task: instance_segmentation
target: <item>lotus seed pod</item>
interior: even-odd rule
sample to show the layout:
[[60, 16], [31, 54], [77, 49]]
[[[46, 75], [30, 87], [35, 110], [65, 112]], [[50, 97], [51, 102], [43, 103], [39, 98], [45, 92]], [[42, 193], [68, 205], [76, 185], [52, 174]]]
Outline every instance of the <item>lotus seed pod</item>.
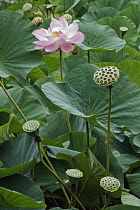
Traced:
[[24, 12], [27, 12], [31, 10], [32, 8], [32, 4], [28, 3], [25, 3], [22, 8]]
[[40, 17], [37, 17], [33, 18], [32, 22], [36, 24], [38, 27], [43, 21], [44, 20]]
[[119, 180], [113, 177], [107, 176], [105, 177], [103, 177], [100, 181], [100, 186], [102, 187], [107, 191], [108, 191], [112, 192], [117, 191], [120, 186], [120, 184]]
[[78, 178], [84, 177], [83, 176], [83, 172], [82, 172], [78, 169], [68, 169], [66, 172], [67, 175], [71, 177]]
[[64, 14], [63, 16], [68, 22], [68, 20], [72, 20], [72, 16], [68, 14]]
[[29, 133], [35, 131], [39, 128], [40, 124], [38, 120], [31, 120], [26, 122], [25, 122], [23, 126], [23, 130], [28, 133], [29, 131]]
[[119, 70], [114, 66], [108, 66], [103, 68], [102, 68], [96, 71], [94, 74], [93, 81], [94, 79], [95, 83], [101, 86], [106, 86], [106, 87], [111, 85], [116, 82], [117, 82], [117, 80], [119, 77]]

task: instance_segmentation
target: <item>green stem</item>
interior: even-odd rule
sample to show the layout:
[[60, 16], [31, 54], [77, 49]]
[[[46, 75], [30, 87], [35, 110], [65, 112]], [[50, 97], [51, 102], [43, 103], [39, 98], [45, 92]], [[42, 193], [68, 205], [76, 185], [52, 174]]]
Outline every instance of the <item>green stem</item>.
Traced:
[[64, 10], [64, 15], [66, 10], [65, 0], [63, 0]]
[[108, 6], [111, 7], [112, 5], [112, 0], [108, 0]]
[[45, 18], [46, 16], [43, 10], [42, 10], [40, 6], [38, 6], [39, 10], [41, 11], [44, 16]]
[[63, 79], [63, 73], [62, 60], [62, 52], [60, 48], [60, 70], [61, 82]]
[[111, 85], [107, 88], [109, 88], [109, 101], [108, 116], [108, 129], [107, 136], [108, 134], [106, 145], [107, 143], [107, 147], [106, 160], [106, 176], [110, 175], [109, 174], [110, 159], [110, 120], [111, 112], [112, 98], [112, 85]]
[[20, 108], [18, 106], [14, 100], [10, 95], [1, 81], [0, 80], [0, 85], [3, 89], [6, 94], [13, 104], [20, 114], [26, 123], [27, 120], [25, 116], [22, 112]]
[[122, 61], [124, 61], [124, 48], [122, 48]]
[[86, 129], [87, 141], [87, 149], [91, 148], [90, 147], [89, 140], [89, 125], [87, 121], [86, 122]]
[[72, 131], [69, 118], [68, 111], [66, 111], [66, 117], [68, 129], [68, 130], [71, 134]]
[[6, 10], [7, 8], [7, 3], [3, 0], [3, 1], [5, 8]]
[[84, 183], [78, 195], [77, 194], [77, 198], [79, 198], [84, 188], [88, 181], [91, 177], [88, 177], [86, 181]]
[[[65, 190], [64, 186], [63, 186], [61, 182], [62, 182], [63, 182], [62, 179], [60, 183], [60, 180], [58, 180], [58, 176], [56, 172], [48, 158], [39, 142], [36, 144], [38, 144], [38, 148], [40, 156], [40, 159], [43, 165], [52, 173], [54, 173], [52, 174], [56, 177], [59, 182], [63, 192], [67, 201], [70, 206], [71, 204], [71, 202]], [[48, 165], [45, 163], [42, 157], [42, 153], [45, 158], [48, 164]]]
[[[40, 156], [40, 159], [42, 163], [55, 177], [58, 181], [67, 191], [68, 192], [69, 192], [81, 207], [83, 210], [86, 210], [82, 204], [78, 199], [71, 191], [67, 186], [67, 184], [66, 186], [62, 180], [61, 180], [57, 174], [58, 173], [54, 173], [56, 172], [52, 170], [45, 162], [42, 157], [42, 151], [40, 143], [38, 143], [38, 147]], [[69, 205], [71, 205], [70, 201], [71, 202], [70, 200], [69, 200]], [[66, 198], [68, 199], [70, 198]]]
[[88, 52], [88, 63], [90, 63], [90, 51], [88, 49], [87, 54]]

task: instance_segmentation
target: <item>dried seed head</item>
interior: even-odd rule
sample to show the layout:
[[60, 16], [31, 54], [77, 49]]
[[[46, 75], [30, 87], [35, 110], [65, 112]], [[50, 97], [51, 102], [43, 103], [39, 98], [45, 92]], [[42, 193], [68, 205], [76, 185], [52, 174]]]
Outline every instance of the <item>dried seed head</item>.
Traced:
[[107, 176], [105, 177], [103, 177], [100, 181], [100, 186], [102, 187], [107, 191], [108, 191], [112, 192], [117, 191], [120, 186], [120, 184], [119, 180], [113, 177]]
[[38, 27], [43, 21], [44, 20], [40, 17], [37, 17], [33, 18], [32, 22], [36, 24]]
[[68, 20], [72, 20], [72, 16], [68, 14], [64, 14], [63, 16], [68, 22]]
[[102, 68], [96, 71], [94, 74], [93, 81], [94, 79], [95, 83], [102, 86], [106, 86], [106, 87], [111, 85], [116, 82], [117, 82], [117, 80], [119, 77], [119, 70], [114, 66], [108, 66], [103, 68]]
[[37, 130], [40, 126], [40, 124], [38, 120], [29, 120], [31, 121], [26, 121], [28, 122], [24, 123], [23, 128], [24, 131], [28, 133], [29, 131], [29, 133]]
[[68, 169], [66, 172], [67, 175], [71, 177], [78, 178], [84, 177], [83, 176], [83, 172], [82, 172], [78, 169]]
[[27, 12], [31, 10], [32, 8], [32, 4], [28, 3], [25, 3], [22, 8], [24, 12]]

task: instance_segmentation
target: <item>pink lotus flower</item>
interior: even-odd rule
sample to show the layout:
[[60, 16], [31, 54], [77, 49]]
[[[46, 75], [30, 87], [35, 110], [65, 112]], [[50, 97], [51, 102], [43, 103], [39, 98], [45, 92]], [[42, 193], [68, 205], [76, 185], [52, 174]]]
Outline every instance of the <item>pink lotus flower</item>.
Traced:
[[53, 52], [59, 49], [59, 48], [64, 52], [69, 52], [73, 50], [73, 45], [81, 43], [84, 40], [85, 36], [83, 33], [79, 32], [78, 31], [79, 26], [77, 23], [73, 23], [69, 25], [68, 24], [68, 23], [64, 17], [60, 17], [58, 21], [54, 18], [52, 18], [52, 20], [48, 29], [48, 30], [42, 28], [34, 31], [32, 34], [40, 41], [36, 41], [32, 43], [36, 44], [35, 49], [40, 50], [44, 49], [47, 53]]

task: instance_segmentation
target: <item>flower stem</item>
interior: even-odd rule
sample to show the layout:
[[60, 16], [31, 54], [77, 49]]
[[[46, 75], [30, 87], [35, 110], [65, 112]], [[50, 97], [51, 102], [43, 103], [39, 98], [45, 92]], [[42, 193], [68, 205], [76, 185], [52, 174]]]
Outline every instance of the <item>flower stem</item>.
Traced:
[[[69, 198], [68, 197], [67, 192], [66, 194], [65, 188], [67, 191], [68, 192], [69, 192], [79, 204], [83, 210], [85, 210], [85, 209], [84, 207], [78, 199], [70, 190], [59, 177], [55, 171], [56, 170], [54, 170], [46, 164], [42, 157], [42, 153], [43, 151], [43, 156], [44, 154], [43, 150], [44, 151], [39, 142], [38, 141], [38, 146], [40, 157], [40, 159], [42, 163], [55, 177], [59, 182], [61, 186], [62, 187], [63, 187], [62, 189], [67, 200], [69, 205], [71, 206], [71, 202]], [[50, 161], [48, 162], [48, 157], [45, 155], [47, 154], [45, 154], [44, 158], [45, 156], [46, 161], [50, 164]], [[47, 158], [46, 160], [46, 156]]]
[[110, 175], [109, 174], [110, 159], [110, 120], [111, 112], [112, 98], [112, 85], [111, 85], [107, 88], [109, 88], [109, 101], [108, 116], [108, 129], [107, 136], [107, 140], [106, 145], [107, 143], [107, 150], [106, 153], [107, 151], [106, 156], [106, 176]]
[[[48, 158], [39, 142], [38, 143], [38, 148], [40, 156], [40, 159], [43, 165], [52, 173], [53, 173], [54, 176], [58, 179], [58, 176], [56, 172]], [[58, 180], [59, 182], [63, 192], [67, 201], [70, 206], [71, 204], [71, 202], [66, 192], [64, 187], [61, 182], [62, 182], [62, 179], [60, 183], [60, 180]], [[49, 165], [46, 164], [42, 157], [42, 153], [44, 157], [48, 164]]]
[[60, 70], [61, 82], [63, 79], [63, 73], [62, 60], [62, 52], [60, 48]]
[[90, 146], [89, 143], [89, 125], [87, 121], [86, 122], [86, 129], [87, 141], [87, 148], [88, 150]]
[[88, 63], [90, 63], [90, 51], [88, 49], [87, 54], [88, 52]]
[[6, 94], [13, 104], [20, 114], [26, 123], [27, 120], [24, 114], [23, 114], [21, 110], [14, 100], [10, 95], [6, 89], [3, 83], [0, 81], [0, 85], [3, 89]]
[[64, 9], [64, 13], [65, 15], [66, 6], [65, 4], [65, 0], [63, 0]]
[[66, 117], [68, 129], [68, 130], [71, 134], [72, 131], [69, 118], [68, 111], [66, 111]]

